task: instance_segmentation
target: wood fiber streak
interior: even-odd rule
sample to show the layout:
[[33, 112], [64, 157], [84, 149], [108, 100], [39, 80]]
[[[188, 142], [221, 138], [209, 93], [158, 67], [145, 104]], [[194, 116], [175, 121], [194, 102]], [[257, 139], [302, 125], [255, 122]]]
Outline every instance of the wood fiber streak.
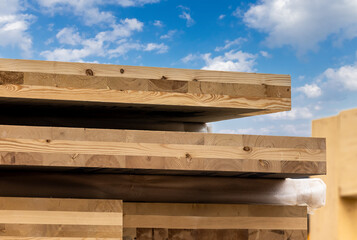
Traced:
[[31, 198], [0, 197], [0, 239], [104, 239], [122, 239], [123, 214], [122, 207], [122, 201], [118, 200], [101, 200], [79, 199]]
[[[86, 108], [98, 108], [103, 110], [114, 107], [119, 111], [127, 111], [121, 115], [131, 120], [136, 119], [135, 115], [149, 114], [158, 121], [194, 122], [201, 123], [286, 111], [291, 109], [291, 90], [290, 75], [246, 73], [179, 69], [106, 65], [20, 60], [0, 59], [0, 107], [12, 108], [14, 104], [26, 109], [26, 105], [30, 101], [40, 105], [42, 109], [35, 109], [31, 112], [34, 123], [43, 116], [50, 122], [54, 122], [57, 117], [51, 118], [51, 111], [47, 112], [46, 108], [62, 109], [63, 105], [70, 102], [71, 106]], [[27, 115], [24, 110], [22, 117], [10, 116], [0, 118], [0, 123], [5, 124], [17, 122], [24, 124]], [[86, 125], [77, 123], [74, 127], [98, 127], [98, 120]], [[68, 122], [61, 119], [63, 126], [70, 126]], [[110, 128], [118, 125], [113, 123]], [[88, 109], [87, 114], [94, 109]], [[82, 116], [86, 110], [82, 109]], [[76, 111], [71, 112], [76, 116]], [[142, 121], [147, 121], [144, 117]]]
[[255, 135], [223, 134], [211, 133], [178, 132], [158, 131], [126, 130], [100, 129], [71, 128], [61, 127], [50, 127], [18, 126], [0, 125], [0, 137], [5, 138], [30, 139], [30, 138], [39, 139], [62, 140], [92, 141], [115, 142], [140, 143], [175, 144], [205, 145], [210, 146], [231, 146], [242, 147], [247, 146], [251, 147], [282, 148], [311, 149], [317, 149], [326, 150], [325, 138], [297, 137], [290, 137]]
[[301, 230], [307, 228], [307, 222], [305, 218], [296, 218], [282, 217], [284, 218], [275, 217], [271, 218], [267, 217], [204, 217], [178, 216], [173, 216], [141, 215], [129, 216], [131, 215], [124, 215], [124, 227], [132, 228], [138, 226], [144, 228], [151, 228], [156, 227], [160, 228], [183, 229], [212, 229], [216, 228], [225, 229], [247, 229], [251, 228], [266, 229], [284, 229]]
[[0, 85], [7, 84], [23, 84], [24, 82], [24, 73], [20, 72], [0, 72]]
[[239, 229], [236, 230], [232, 229], [222, 230], [212, 229], [208, 230], [204, 229], [172, 229], [152, 228], [154, 229], [146, 228], [139, 228], [135, 229], [129, 229], [132, 231], [126, 235], [124, 230], [124, 235], [126, 240], [203, 240], [201, 239], [208, 240], [307, 240], [307, 230], [261, 230]]
[[323, 139], [313, 138], [258, 136], [223, 134], [173, 132], [156, 131], [122, 130], [36, 127], [12, 126], [0, 126], [0, 166], [34, 166], [103, 168], [127, 170], [131, 169], [149, 171], [153, 174], [213, 174], [231, 176], [244, 173], [297, 174], [303, 176], [317, 174], [322, 174], [326, 173], [325, 154], [325, 144]]
[[[238, 159], [249, 159], [273, 161], [277, 160], [292, 161], [325, 161], [325, 153], [321, 150], [292, 149], [282, 148], [268, 148], [256, 147], [248, 151], [227, 146], [205, 146], [195, 145], [173, 144], [137, 143], [111, 142], [78, 141], [62, 140], [28, 139], [8, 139], [4, 138], [0, 140], [0, 151], [9, 152], [9, 151], [20, 152], [60, 153], [75, 154], [92, 154], [105, 155], [109, 153], [112, 155], [127, 156], [125, 155], [138, 156], [169, 157], [184, 158], [190, 160], [196, 158]], [[264, 164], [262, 161], [260, 163]]]
[[[187, 204], [139, 203], [124, 203], [124, 226], [123, 235], [125, 239], [130, 240], [150, 239], [153, 240], [174, 240], [178, 239], [187, 240], [199, 240], [203, 239], [216, 240], [226, 239], [227, 240], [299, 240], [306, 239], [307, 218], [306, 207], [286, 206], [250, 205], [224, 204]], [[210, 221], [213, 225], [207, 225]]]
[[237, 108], [266, 110], [272, 112], [289, 110], [291, 105], [291, 98], [269, 98], [245, 97], [232, 97], [228, 95], [200, 94], [187, 93], [165, 92], [126, 90], [121, 91], [106, 89], [82, 89], [50, 87], [42, 86], [16, 85], [6, 84], [8, 85], [0, 85], [0, 96], [4, 98], [12, 98], [35, 99], [69, 101], [85, 101], [90, 102], [113, 103], [164, 105], [195, 106], [209, 107], [226, 108]]
[[[230, 83], [216, 82], [183, 81], [156, 79], [137, 79], [118, 77], [108, 77], [84, 76], [57, 74], [33, 73], [24, 73], [25, 79], [22, 84], [28, 85], [67, 88], [83, 88], [104, 89], [121, 90], [119, 91], [128, 90], [147, 91], [170, 92], [192, 93], [203, 94], [228, 95], [232, 97], [259, 97], [263, 98], [267, 97], [290, 98], [290, 87], [284, 86], [278, 86], [251, 84]], [[12, 72], [0, 72], [0, 73], [8, 75], [12, 74]]]
[[[194, 81], [234, 83], [257, 84], [262, 84], [280, 86], [290, 86], [290, 76], [288, 75], [250, 73], [232, 72], [212, 71], [198, 70], [176, 69], [149, 67], [142, 67], [118, 65], [95, 64], [87, 63], [74, 63], [62, 62], [42, 61], [26, 60], [0, 59], [0, 71], [35, 72], [41, 73], [78, 75], [85, 76], [87, 69], [91, 69], [94, 76], [113, 77], [122, 77], [138, 79], [162, 79], [163, 77], [168, 80], [185, 81]], [[120, 69], [124, 69], [124, 73], [121, 73]]]

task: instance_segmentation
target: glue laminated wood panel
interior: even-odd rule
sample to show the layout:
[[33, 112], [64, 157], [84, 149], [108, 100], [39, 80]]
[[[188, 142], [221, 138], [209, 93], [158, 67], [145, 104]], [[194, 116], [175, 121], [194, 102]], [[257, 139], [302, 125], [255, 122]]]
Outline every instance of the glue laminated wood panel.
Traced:
[[[55, 121], [56, 117], [66, 118], [61, 120], [63, 125], [67, 121], [89, 114], [94, 111], [99, 111], [97, 118], [118, 119], [122, 120], [140, 118], [143, 123], [147, 120], [187, 122], [208, 122], [283, 111], [290, 110], [291, 105], [290, 80], [290, 75], [264, 74], [215, 71], [142, 67], [81, 63], [72, 63], [26, 60], [0, 59], [0, 107], [10, 109], [16, 106], [20, 110], [13, 114], [23, 115], [24, 123], [27, 117], [35, 122], [44, 121], [42, 117]], [[18, 115], [11, 115], [9, 111], [6, 117], [1, 115], [0, 121], [4, 124], [19, 121]], [[82, 122], [87, 118], [82, 117]]]
[[237, 176], [246, 176], [252, 173], [264, 175], [270, 177], [282, 175], [286, 176], [305, 176], [319, 174], [325, 174], [325, 140], [321, 138], [289, 137], [223, 134], [153, 131], [68, 128], [45, 127], [10, 126], [1, 125], [0, 130], [0, 166], [23, 166], [99, 168], [136, 171], [140, 173], [161, 174], [175, 174]]
[[41, 198], [14, 198], [0, 197], [0, 239], [82, 239], [122, 239], [122, 226], [123, 222], [122, 201], [118, 200], [101, 200], [79, 199], [63, 199]]
[[306, 240], [307, 236], [307, 216], [306, 207], [296, 206], [243, 205], [223, 204], [183, 204], [143, 203], [132, 203], [124, 202], [123, 233], [124, 239], [131, 240], [208, 240]]

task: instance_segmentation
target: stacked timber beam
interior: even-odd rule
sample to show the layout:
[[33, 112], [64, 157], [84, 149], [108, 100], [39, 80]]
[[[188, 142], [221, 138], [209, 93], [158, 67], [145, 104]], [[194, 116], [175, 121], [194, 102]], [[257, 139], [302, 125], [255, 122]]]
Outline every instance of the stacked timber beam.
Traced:
[[0, 213], [1, 237], [18, 238], [87, 238], [140, 240], [179, 239], [240, 239], [245, 240], [274, 239], [295, 240], [306, 239], [306, 207], [277, 205], [250, 205], [259, 201], [243, 197], [242, 192], [250, 192], [250, 196], [262, 196], [275, 192], [283, 182], [266, 178], [306, 177], [326, 173], [325, 152], [325, 140], [320, 138], [260, 136], [207, 133], [205, 123], [210, 122], [290, 110], [291, 105], [290, 76], [284, 75], [226, 72], [92, 64], [0, 59], [0, 105], [3, 113], [0, 118]]

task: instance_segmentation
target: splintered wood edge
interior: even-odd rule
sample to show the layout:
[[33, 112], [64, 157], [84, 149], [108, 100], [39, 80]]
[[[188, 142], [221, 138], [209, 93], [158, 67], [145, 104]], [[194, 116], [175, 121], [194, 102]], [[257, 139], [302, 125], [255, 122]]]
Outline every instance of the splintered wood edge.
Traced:
[[170, 68], [144, 67], [120, 65], [113, 65], [86, 63], [79, 63], [59, 62], [49, 61], [27, 60], [4, 59], [0, 59], [0, 71], [34, 72], [57, 74], [87, 75], [94, 76], [120, 77], [146, 79], [160, 79], [171, 80], [194, 81], [203, 81], [218, 82], [233, 83], [256, 84], [262, 84], [280, 86], [291, 86], [290, 75], [274, 74], [249, 73], [200, 70], [178, 69]]

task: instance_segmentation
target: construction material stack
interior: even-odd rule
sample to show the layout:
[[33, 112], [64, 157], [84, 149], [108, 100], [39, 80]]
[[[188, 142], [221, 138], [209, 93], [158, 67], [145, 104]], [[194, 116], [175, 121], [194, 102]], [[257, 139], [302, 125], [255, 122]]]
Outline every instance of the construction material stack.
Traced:
[[315, 197], [298, 193], [300, 188], [310, 188], [313, 184], [300, 179], [285, 181], [284, 178], [298, 178], [326, 174], [325, 151], [325, 140], [320, 138], [286, 137], [249, 135], [215, 134], [207, 132], [206, 123], [216, 121], [286, 111], [291, 107], [290, 76], [283, 75], [209, 71], [76, 63], [0, 59], [0, 104], [2, 111], [0, 118], [0, 214], [1, 238], [62, 238], [81, 239], [86, 238], [139, 240], [230, 239], [255, 240], [264, 239], [301, 240], [307, 237], [307, 207]]

